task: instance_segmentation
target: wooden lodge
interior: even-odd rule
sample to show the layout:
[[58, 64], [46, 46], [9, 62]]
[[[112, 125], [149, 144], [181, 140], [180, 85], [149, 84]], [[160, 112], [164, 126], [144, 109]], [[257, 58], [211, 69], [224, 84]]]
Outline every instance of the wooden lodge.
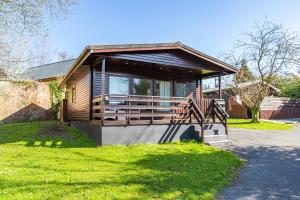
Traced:
[[[227, 120], [228, 116], [224, 109], [224, 101], [222, 100], [221, 79], [223, 75], [236, 73], [237, 69], [227, 64], [180, 43], [174, 43], [115, 45], [105, 45], [87, 46], [74, 63], [59, 86], [67, 92], [62, 105], [62, 119], [66, 122], [70, 122], [96, 139], [100, 145], [111, 144], [154, 143], [166, 142], [181, 139], [197, 139], [209, 143], [228, 141]], [[211, 77], [219, 77], [219, 94], [218, 99], [203, 99], [202, 80]]]

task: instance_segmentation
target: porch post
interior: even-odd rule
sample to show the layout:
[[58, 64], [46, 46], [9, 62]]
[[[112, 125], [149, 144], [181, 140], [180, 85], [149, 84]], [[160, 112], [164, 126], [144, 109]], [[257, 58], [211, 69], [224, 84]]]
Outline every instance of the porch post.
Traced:
[[218, 91], [219, 99], [222, 99], [222, 94], [221, 81], [222, 74], [219, 74], [218, 77]]
[[197, 105], [200, 109], [202, 112], [202, 100], [203, 96], [202, 85], [202, 78], [198, 79], [196, 81], [196, 103]]
[[101, 108], [102, 106], [101, 111], [102, 114], [101, 119], [101, 124], [104, 125], [105, 106], [105, 102], [104, 98], [105, 94], [105, 66], [106, 68], [105, 62], [105, 58], [104, 56], [102, 60], [101, 73], [101, 93], [102, 97]]
[[200, 90], [199, 83], [199, 79], [196, 79], [196, 93], [195, 91], [196, 95], [195, 93], [196, 102], [198, 103], [200, 99]]
[[105, 56], [102, 60], [101, 75], [101, 93], [103, 99], [105, 95], [105, 66], [106, 68], [105, 61]]
[[203, 97], [203, 81], [202, 77], [199, 79], [200, 83], [200, 98], [202, 101]]
[[93, 86], [94, 82], [94, 66], [92, 63], [90, 66], [90, 120], [93, 120], [93, 100], [94, 94], [93, 96], [94, 84]]

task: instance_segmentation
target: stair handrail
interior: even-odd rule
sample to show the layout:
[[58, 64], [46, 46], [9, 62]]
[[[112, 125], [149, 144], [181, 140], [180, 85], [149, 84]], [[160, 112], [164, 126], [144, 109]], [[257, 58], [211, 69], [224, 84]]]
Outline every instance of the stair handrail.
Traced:
[[222, 107], [217, 100], [213, 99], [215, 100], [213, 100], [216, 107], [219, 111], [220, 112], [222, 113], [224, 117], [229, 118], [229, 114], [225, 111], [226, 110], [222, 108]]
[[[204, 122], [205, 118], [204, 115], [198, 106], [195, 102], [193, 98], [190, 98], [188, 102], [190, 105], [190, 110], [191, 112], [194, 116], [198, 122], [200, 126], [201, 130], [201, 142], [204, 142]], [[192, 107], [192, 111], [191, 109]]]
[[[217, 114], [216, 115], [219, 119], [225, 128], [225, 133], [227, 136], [228, 139], [228, 131], [227, 120], [229, 117], [228, 113], [222, 108], [218, 101], [214, 99], [212, 102], [213, 104], [211, 105], [213, 105], [212, 109], [215, 113], [213, 114]], [[219, 116], [220, 115], [222, 116]]]

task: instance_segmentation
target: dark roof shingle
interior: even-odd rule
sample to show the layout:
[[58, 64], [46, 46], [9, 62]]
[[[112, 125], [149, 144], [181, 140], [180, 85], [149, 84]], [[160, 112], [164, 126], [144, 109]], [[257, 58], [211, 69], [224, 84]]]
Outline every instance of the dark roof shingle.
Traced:
[[55, 78], [60, 76], [64, 76], [68, 71], [75, 61], [77, 59], [71, 59], [69, 60], [68, 60], [52, 63], [47, 64], [39, 66], [28, 68], [23, 74], [25, 77], [34, 80], [39, 80], [51, 78]]

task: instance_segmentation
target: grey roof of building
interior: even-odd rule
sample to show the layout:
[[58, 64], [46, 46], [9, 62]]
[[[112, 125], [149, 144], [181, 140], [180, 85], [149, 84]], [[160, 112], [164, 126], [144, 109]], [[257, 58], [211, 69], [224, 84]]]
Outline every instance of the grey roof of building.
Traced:
[[23, 73], [23, 75], [30, 79], [35, 80], [40, 80], [44, 79], [60, 77], [60, 76], [64, 76], [68, 71], [75, 61], [77, 59], [71, 59], [63, 61], [57, 62], [56, 62], [43, 65], [29, 68]]
[[[238, 84], [238, 87], [241, 88], [247, 87], [253, 85], [257, 84], [261, 82], [260, 80], [254, 80], [256, 81], [251, 81]], [[212, 89], [207, 89], [203, 90], [203, 93], [209, 93], [216, 92], [220, 89], [216, 88], [210, 88]], [[267, 85], [274, 90], [279, 93], [281, 92], [281, 90], [270, 84]], [[230, 86], [226, 85], [228, 86], [223, 86], [222, 88], [223, 90], [227, 90], [231, 88], [233, 86], [228, 85]]]

